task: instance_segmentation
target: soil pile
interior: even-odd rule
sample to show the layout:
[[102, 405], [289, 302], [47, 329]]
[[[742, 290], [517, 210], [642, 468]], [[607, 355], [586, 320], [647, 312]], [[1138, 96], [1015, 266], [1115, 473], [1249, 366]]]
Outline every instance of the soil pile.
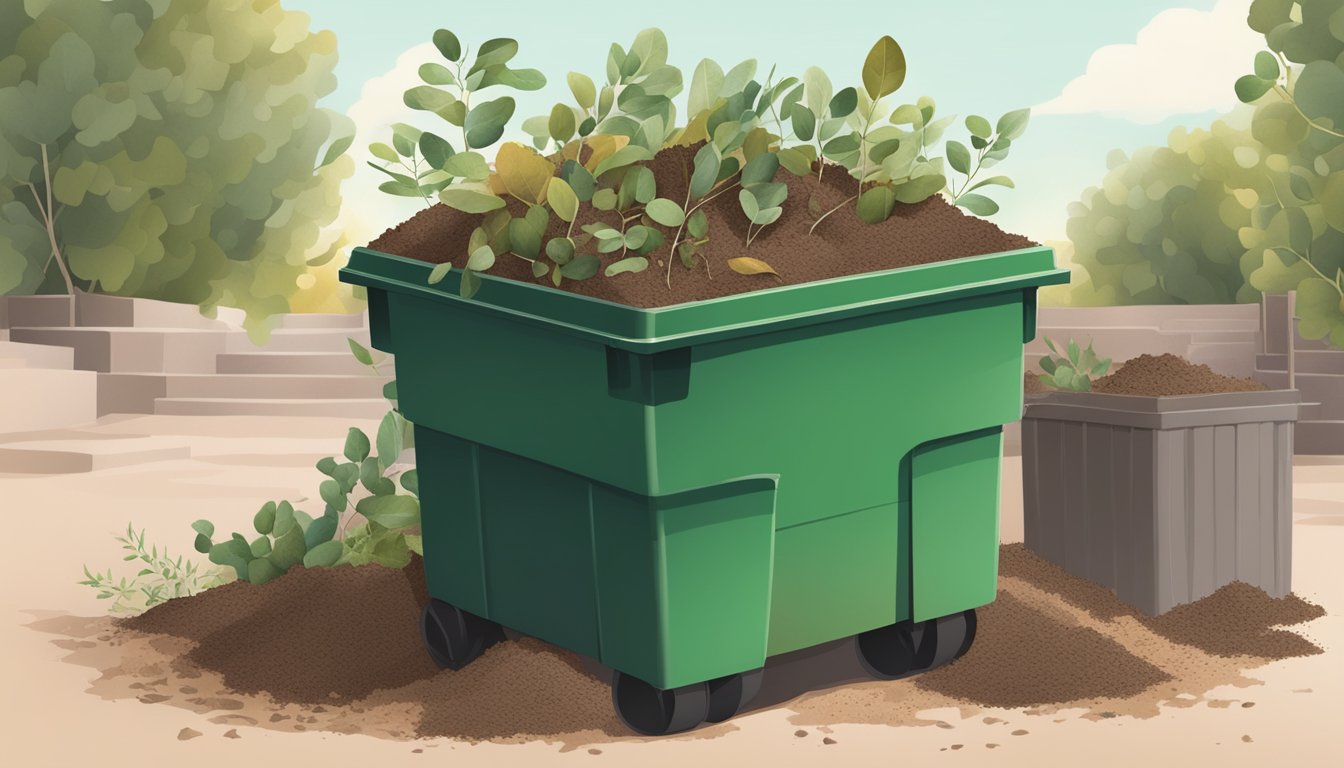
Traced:
[[[403, 571], [378, 567], [296, 570], [261, 587], [238, 582], [163, 604], [136, 618], [115, 622], [119, 630], [101, 638], [111, 656], [93, 690], [106, 698], [135, 697], [146, 703], [166, 703], [204, 713], [219, 710], [209, 721], [220, 725], [365, 734], [383, 738], [446, 737], [476, 741], [558, 740], [574, 746], [630, 736], [613, 712], [605, 673], [592, 662], [543, 642], [525, 637], [497, 644], [462, 671], [438, 670], [421, 647], [417, 617], [426, 598], [422, 563], [417, 558]], [[1207, 598], [1154, 619], [1142, 616], [1101, 587], [1072, 576], [1016, 544], [1000, 548], [1000, 589], [995, 602], [980, 609], [978, 639], [966, 657], [940, 669], [903, 681], [874, 682], [861, 672], [851, 640], [770, 659], [762, 695], [750, 709], [784, 706], [796, 712], [794, 722], [920, 724], [919, 711], [945, 706], [1051, 707], [1084, 706], [1096, 717], [1157, 714], [1180, 690], [1197, 695], [1226, 684], [1250, 684], [1240, 671], [1268, 660], [1322, 652], [1310, 641], [1279, 626], [1312, 620], [1324, 611], [1295, 597], [1275, 600], [1244, 584], [1234, 584]]]
[[[645, 272], [564, 282], [564, 290], [638, 307], [651, 308], [830, 278], [1030, 247], [1036, 244], [1021, 236], [1005, 233], [991, 222], [968, 215], [937, 196], [913, 205], [898, 204], [891, 218], [876, 226], [863, 223], [856, 215], [853, 201], [826, 218], [810, 236], [808, 230], [818, 216], [809, 210], [827, 211], [855, 193], [858, 185], [843, 167], [828, 164], [819, 183], [814, 173], [801, 178], [781, 168], [774, 180], [787, 184], [789, 190], [782, 217], [753, 239], [750, 249], [745, 244], [747, 222], [734, 187], [702, 206], [709, 222], [708, 242], [703, 248], [710, 262], [708, 273], [702, 260], [690, 271], [674, 256], [669, 290], [665, 280], [671, 240], [649, 255], [650, 267]], [[451, 260], [458, 268], [464, 265], [469, 234], [484, 218], [438, 204], [382, 234], [368, 246], [372, 249], [433, 263]], [[657, 196], [683, 202], [696, 147], [668, 147], [648, 163], [658, 182]], [[535, 279], [528, 262], [513, 255], [502, 255], [488, 274], [550, 286], [549, 278]], [[780, 275], [740, 275], [727, 268], [726, 259], [747, 255], [768, 262]], [[583, 206], [573, 231], [582, 235], [581, 225], [600, 220], [620, 229], [620, 215]], [[565, 235], [567, 226], [554, 215], [546, 239]], [[521, 217], [526, 206], [509, 197], [510, 214]], [[604, 265], [614, 262], [619, 254], [603, 256]]]
[[1238, 378], [1215, 373], [1206, 365], [1196, 365], [1176, 355], [1166, 354], [1155, 356], [1145, 354], [1127, 361], [1117, 371], [1092, 382], [1093, 391], [1114, 394], [1149, 396], [1171, 396], [1268, 390], [1265, 385], [1251, 378]]

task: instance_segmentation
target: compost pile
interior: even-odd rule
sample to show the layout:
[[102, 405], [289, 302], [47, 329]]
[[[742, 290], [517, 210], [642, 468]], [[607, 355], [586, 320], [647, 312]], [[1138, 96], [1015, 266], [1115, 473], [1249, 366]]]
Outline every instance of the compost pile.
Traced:
[[1149, 396], [1170, 396], [1255, 391], [1263, 391], [1269, 388], [1252, 378], [1237, 378], [1216, 373], [1206, 365], [1196, 365], [1176, 355], [1166, 354], [1155, 356], [1145, 354], [1127, 361], [1117, 371], [1092, 382], [1093, 391], [1114, 394]]
[[[671, 240], [649, 255], [650, 268], [639, 273], [564, 282], [564, 290], [638, 307], [649, 308], [720, 297], [766, 288], [1030, 247], [1036, 244], [1022, 236], [1005, 233], [991, 222], [965, 214], [938, 196], [913, 205], [898, 204], [890, 219], [872, 226], [858, 219], [853, 202], [825, 219], [811, 235], [808, 230], [819, 215], [857, 192], [857, 183], [842, 166], [827, 164], [820, 183], [814, 173], [802, 178], [781, 169], [774, 179], [788, 185], [783, 216], [745, 248], [747, 220], [732, 189], [702, 206], [710, 225], [705, 250], [711, 263], [709, 275], [701, 261], [690, 271], [677, 259], [672, 267], [671, 290], [666, 283], [666, 266]], [[384, 233], [368, 246], [375, 250], [434, 263], [452, 260], [459, 268], [464, 263], [470, 233], [484, 218], [438, 204]], [[684, 198], [696, 146], [663, 148], [647, 165], [656, 175], [659, 196], [679, 201]], [[529, 262], [511, 255], [502, 255], [488, 274], [548, 286], [551, 282], [534, 279]], [[742, 275], [727, 269], [728, 258], [748, 256], [766, 261], [780, 275]], [[619, 215], [582, 206], [573, 232], [581, 234], [580, 226], [598, 220], [619, 227]], [[546, 238], [564, 236], [568, 225], [553, 216]], [[522, 216], [526, 206], [510, 197], [509, 209], [512, 216]]]
[[[417, 617], [426, 597], [422, 562], [415, 557], [404, 571], [374, 566], [295, 570], [262, 586], [236, 582], [159, 605], [138, 617], [119, 621], [114, 644], [121, 647], [116, 665], [104, 671], [103, 681], [131, 676], [130, 693], [149, 703], [170, 702], [196, 709], [224, 709], [212, 722], [405, 738], [449, 737], [474, 741], [523, 741], [540, 738], [583, 744], [629, 736], [612, 711], [609, 684], [598, 666], [557, 647], [526, 637], [497, 644], [462, 671], [439, 670], [421, 647]], [[1091, 700], [1111, 709], [1127, 698], [1136, 712], [1152, 711], [1178, 687], [1198, 692], [1231, 681], [1249, 658], [1278, 659], [1322, 652], [1305, 637], [1277, 627], [1313, 620], [1324, 611], [1293, 596], [1277, 599], [1237, 582], [1209, 597], [1156, 618], [1142, 617], [1103, 588], [1072, 576], [1015, 544], [1002, 547], [1000, 592], [995, 602], [980, 609], [978, 640], [966, 657], [946, 667], [902, 682], [873, 682], [856, 673], [853, 646], [841, 645], [820, 656], [808, 651], [771, 660], [763, 693], [751, 709], [783, 705], [816, 722], [912, 722], [920, 709], [958, 704], [1023, 708]], [[1093, 618], [1082, 622], [1065, 615], [1070, 606]], [[894, 697], [875, 707], [872, 696]], [[1158, 667], [1152, 658], [1177, 659]], [[834, 680], [829, 691], [818, 680]]]

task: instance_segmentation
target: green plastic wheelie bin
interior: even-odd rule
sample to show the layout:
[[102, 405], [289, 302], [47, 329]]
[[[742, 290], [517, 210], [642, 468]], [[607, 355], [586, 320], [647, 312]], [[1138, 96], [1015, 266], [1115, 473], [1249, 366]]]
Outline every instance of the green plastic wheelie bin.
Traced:
[[755, 694], [767, 657], [851, 636], [871, 673], [891, 679], [934, 667], [967, 651], [975, 634], [974, 610], [996, 597], [1001, 426], [1021, 418], [1024, 344], [1035, 336], [1036, 288], [1069, 280], [1048, 248], [1033, 248], [764, 290], [654, 309], [640, 309], [540, 286], [481, 275], [483, 286], [472, 300], [458, 297], [459, 270], [430, 286], [430, 263], [357, 248], [340, 279], [367, 288], [372, 344], [394, 356], [401, 412], [414, 424], [429, 602], [421, 623], [428, 651], [444, 667], [461, 668], [502, 637], [504, 626], [590, 657], [615, 670], [613, 702], [624, 723], [642, 734], [670, 733], [730, 718]]

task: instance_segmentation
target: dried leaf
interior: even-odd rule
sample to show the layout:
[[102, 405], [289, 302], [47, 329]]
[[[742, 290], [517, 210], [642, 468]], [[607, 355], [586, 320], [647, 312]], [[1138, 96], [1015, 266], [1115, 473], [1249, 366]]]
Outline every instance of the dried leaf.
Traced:
[[738, 257], [729, 259], [727, 263], [732, 270], [740, 274], [747, 275], [769, 274], [781, 279], [776, 271], [767, 263], [758, 259], [750, 257]]

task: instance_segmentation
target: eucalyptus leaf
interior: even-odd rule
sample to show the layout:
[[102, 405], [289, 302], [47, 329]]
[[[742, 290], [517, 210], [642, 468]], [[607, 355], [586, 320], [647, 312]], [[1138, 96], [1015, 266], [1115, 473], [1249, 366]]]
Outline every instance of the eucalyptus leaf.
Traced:
[[455, 62], [460, 61], [462, 54], [462, 46], [456, 35], [449, 30], [441, 28], [435, 31], [432, 37], [433, 43], [446, 60]]
[[563, 266], [559, 271], [566, 279], [585, 280], [597, 274], [601, 264], [600, 260], [597, 256], [586, 254], [577, 256], [568, 264]]
[[680, 227], [685, 220], [685, 214], [681, 206], [676, 202], [666, 198], [655, 198], [646, 204], [645, 213], [658, 224], [669, 227]]
[[906, 61], [903, 51], [893, 38], [884, 35], [870, 51], [863, 66], [862, 79], [865, 90], [870, 99], [876, 100], [895, 91], [903, 84], [906, 74]]
[[593, 80], [586, 75], [576, 72], [568, 72], [567, 77], [567, 83], [578, 105], [586, 111], [591, 109], [594, 105], [596, 97], [596, 88]]
[[605, 276], [610, 277], [623, 273], [635, 273], [643, 271], [648, 268], [649, 264], [648, 260], [641, 256], [635, 256], [626, 258], [613, 263], [607, 267], [604, 271]]

